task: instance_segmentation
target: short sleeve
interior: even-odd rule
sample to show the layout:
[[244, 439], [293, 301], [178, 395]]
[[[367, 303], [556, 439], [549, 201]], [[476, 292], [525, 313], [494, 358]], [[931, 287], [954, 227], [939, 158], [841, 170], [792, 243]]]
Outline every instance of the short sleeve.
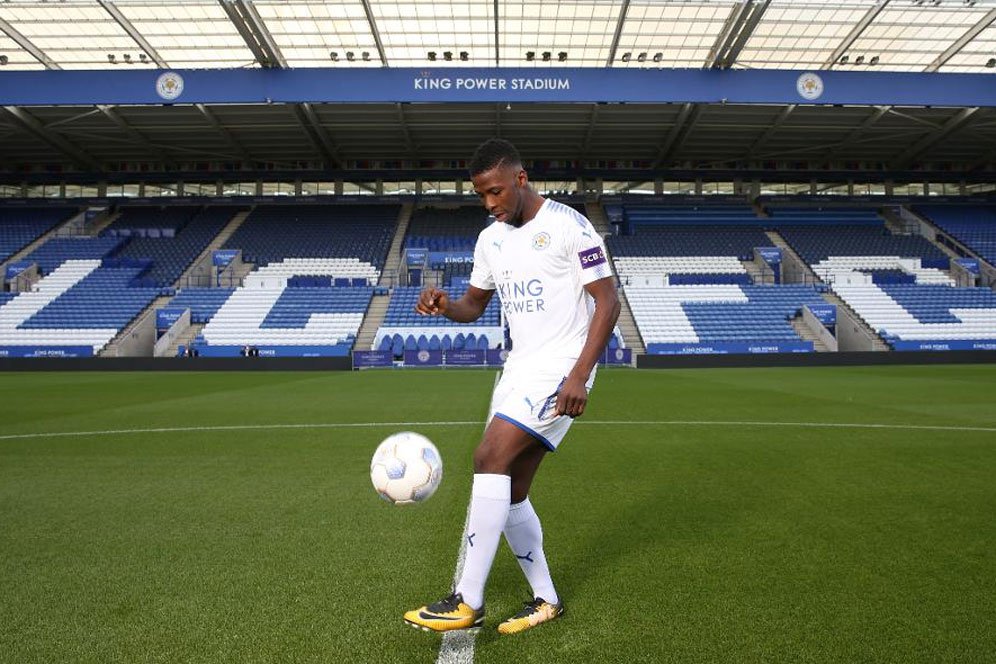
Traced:
[[472, 270], [470, 277], [470, 284], [477, 288], [484, 290], [495, 290], [495, 283], [492, 270], [487, 260], [484, 247], [485, 248], [484, 231], [478, 237], [475, 247], [474, 254], [474, 260]]
[[575, 223], [570, 224], [571, 230], [568, 235], [567, 242], [569, 257], [580, 276], [581, 285], [585, 285], [606, 277], [612, 276], [612, 272], [603, 240], [588, 220], [579, 216]]

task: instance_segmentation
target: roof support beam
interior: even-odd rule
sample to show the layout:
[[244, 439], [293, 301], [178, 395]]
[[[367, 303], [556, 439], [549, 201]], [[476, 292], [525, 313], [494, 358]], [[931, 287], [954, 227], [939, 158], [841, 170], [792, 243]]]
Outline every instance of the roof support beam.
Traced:
[[751, 146], [748, 150], [745, 159], [751, 159], [762, 145], [770, 139], [770, 138], [789, 117], [798, 106], [795, 104], [791, 104], [783, 108], [783, 109], [775, 120]]
[[168, 68], [169, 66], [157, 51], [110, 0], [98, 0], [98, 2], [115, 20], [129, 35], [150, 58], [161, 68]]
[[388, 62], [386, 54], [372, 9], [369, 0], [361, 0], [367, 19], [379, 56], [382, 66], [388, 66]]
[[767, 9], [770, 4], [771, 0], [762, 0], [762, 4], [755, 4], [748, 20], [730, 50], [726, 53], [721, 65], [722, 68], [727, 69], [733, 66], [747, 42], [752, 35]]
[[837, 156], [849, 145], [857, 141], [862, 134], [868, 129], [875, 125], [879, 120], [891, 111], [892, 106], [878, 106], [860, 125], [853, 130], [835, 147], [826, 155], [827, 161], [831, 160]]
[[195, 107], [208, 122], [209, 124], [217, 130], [224, 140], [237, 154], [245, 163], [252, 163], [253, 159], [245, 147], [234, 138], [229, 130], [223, 126], [213, 113], [203, 104], [194, 104]]
[[964, 34], [953, 44], [936, 58], [924, 71], [927, 72], [935, 72], [955, 55], [959, 52], [980, 33], [996, 20], [996, 7], [990, 11]]
[[493, 6], [494, 10], [494, 26], [495, 48], [495, 65], [496, 67], [500, 65], [500, 40], [499, 17], [499, 0], [494, 0]]
[[272, 36], [266, 28], [260, 16], [251, 3], [244, 0], [219, 0], [219, 2], [252, 53], [263, 68], [286, 68], [287, 64]]
[[980, 107], [964, 108], [936, 131], [922, 138], [897, 157], [890, 166], [897, 170], [905, 170], [917, 159], [933, 146], [955, 131], [962, 128], [980, 111]]
[[501, 64], [501, 35], [498, 26], [498, 0], [495, 0], [495, 68]]
[[9, 23], [0, 17], [0, 31], [4, 32], [22, 48], [27, 51], [40, 62], [49, 70], [61, 70], [62, 68], [32, 42]]
[[839, 59], [852, 45], [889, 2], [889, 0], [880, 0], [876, 4], [872, 6], [833, 52], [822, 66], [821, 69], [826, 70], [831, 69]]
[[722, 53], [726, 52], [743, 23], [751, 4], [750, 0], [743, 0], [734, 6], [709, 52], [704, 66], [710, 68], [717, 68], [722, 59]]
[[159, 146], [152, 143], [136, 129], [130, 125], [116, 112], [112, 106], [98, 105], [97, 107], [99, 111], [127, 134], [136, 143], [141, 145], [155, 154], [164, 165], [172, 166], [176, 166], [175, 161]]
[[585, 138], [582, 146], [581, 157], [584, 158], [586, 157], [590, 147], [591, 141], [597, 121], [599, 110], [599, 104], [592, 104], [588, 127], [586, 131]]
[[21, 108], [10, 106], [4, 106], [5, 111], [16, 120], [16, 122], [40, 139], [64, 154], [72, 160], [78, 166], [90, 171], [99, 172], [103, 170], [99, 163], [81, 149], [66, 139], [50, 131], [38, 120]]
[[415, 146], [408, 127], [404, 111], [404, 106], [400, 103], [396, 103], [395, 106], [399, 122], [405, 141], [406, 147], [409, 153], [409, 158], [416, 159], [416, 153]]
[[309, 103], [301, 103], [290, 107], [300, 125], [305, 131], [313, 145], [326, 163], [327, 167], [343, 167], [343, 162], [335, 145]]
[[718, 49], [714, 44], [714, 52], [710, 52], [708, 66], [712, 68], [727, 69], [733, 65], [770, 4], [770, 0], [762, 0], [757, 3], [753, 0], [745, 0], [732, 16], [733, 20], [728, 22], [716, 43], [721, 44]]
[[661, 146], [657, 158], [653, 161], [652, 169], [656, 169], [671, 159], [672, 155], [678, 150], [691, 130], [697, 122], [701, 112], [699, 106], [687, 102], [683, 107]]
[[630, 0], [623, 0], [621, 5], [616, 27], [610, 49], [607, 61], [605, 66], [612, 66], [616, 58], [616, 55], [630, 4]]

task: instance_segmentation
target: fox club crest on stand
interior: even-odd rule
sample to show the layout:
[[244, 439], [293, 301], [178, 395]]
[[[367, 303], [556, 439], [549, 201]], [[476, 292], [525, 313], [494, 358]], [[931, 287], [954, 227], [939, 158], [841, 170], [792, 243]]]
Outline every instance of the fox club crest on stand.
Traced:
[[155, 85], [157, 94], [163, 99], [169, 101], [177, 99], [182, 94], [184, 87], [184, 82], [182, 77], [178, 74], [174, 72], [166, 72], [159, 76]]
[[534, 250], [541, 251], [546, 249], [550, 244], [551, 239], [549, 233], [545, 232], [540, 232], [533, 236], [532, 241], [532, 247]]
[[806, 72], [799, 76], [796, 83], [796, 88], [799, 95], [805, 99], [811, 101], [820, 97], [824, 90], [824, 84], [820, 76], [811, 72]]

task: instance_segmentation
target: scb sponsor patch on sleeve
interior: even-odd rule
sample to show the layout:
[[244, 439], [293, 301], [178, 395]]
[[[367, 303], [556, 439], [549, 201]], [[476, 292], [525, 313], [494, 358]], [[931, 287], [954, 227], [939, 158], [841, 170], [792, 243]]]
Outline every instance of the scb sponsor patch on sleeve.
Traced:
[[606, 258], [604, 250], [600, 247], [595, 247], [578, 252], [581, 268], [586, 269], [598, 266], [606, 263]]

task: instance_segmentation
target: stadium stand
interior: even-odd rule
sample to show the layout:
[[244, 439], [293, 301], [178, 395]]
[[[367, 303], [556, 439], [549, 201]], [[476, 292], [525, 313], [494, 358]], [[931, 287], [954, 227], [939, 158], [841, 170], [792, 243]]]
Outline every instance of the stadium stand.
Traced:
[[189, 308], [191, 312], [191, 323], [207, 323], [235, 291], [235, 289], [223, 288], [183, 288], [167, 305], [172, 308]]
[[[282, 288], [239, 288], [221, 305], [202, 331], [201, 337], [195, 345], [202, 355], [237, 355], [241, 346], [268, 347], [273, 354], [294, 355], [348, 355], [373, 293], [373, 287], [296, 286], [289, 285]], [[265, 348], [260, 354], [268, 354]]]
[[36, 262], [42, 275], [50, 273], [68, 260], [100, 260], [111, 256], [127, 242], [127, 238], [121, 237], [99, 237], [78, 236], [74, 237], [59, 237], [51, 238], [23, 259], [27, 262]]
[[172, 286], [183, 272], [200, 254], [240, 208], [234, 206], [190, 207], [142, 207], [124, 207], [121, 215], [103, 234], [112, 237], [126, 237], [131, 239], [117, 252], [116, 257], [129, 258], [146, 258], [153, 262], [152, 268], [145, 276], [162, 286]]
[[913, 207], [915, 211], [931, 221], [942, 230], [990, 263], [996, 265], [996, 208], [984, 206], [955, 206], [925, 205]]
[[745, 206], [688, 207], [639, 204], [623, 205], [609, 215], [623, 221], [618, 227], [631, 234], [610, 236], [606, 241], [638, 329], [650, 354], [730, 352], [781, 352], [813, 350], [813, 343], [803, 340], [789, 322], [805, 304], [825, 304], [812, 286], [755, 286], [743, 263], [753, 260], [756, 248], [773, 244], [753, 210]]
[[873, 209], [819, 210], [798, 208], [771, 209], [769, 222], [793, 249], [823, 281], [833, 281], [836, 273], [897, 271], [912, 275], [917, 282], [948, 284], [954, 283], [943, 271], [949, 267], [949, 258], [939, 249], [919, 235], [895, 235], [886, 229], [883, 221]]
[[625, 284], [663, 285], [667, 283], [729, 283], [750, 284], [750, 279], [741, 261], [753, 259], [754, 248], [771, 244], [751, 209], [744, 207], [723, 206], [702, 209], [659, 205], [626, 205], [621, 212], [628, 235], [615, 235], [607, 237], [607, 245], [620, 280]]
[[415, 211], [410, 221], [404, 244], [405, 248], [413, 247], [426, 249], [430, 251], [473, 251], [478, 234], [488, 224], [488, 217], [480, 206], [451, 208], [421, 208]]
[[987, 288], [966, 288], [929, 284], [865, 284], [836, 284], [833, 289], [887, 342], [895, 349], [905, 349], [901, 342], [916, 341], [986, 340], [996, 343], [996, 293]]
[[260, 205], [255, 208], [223, 247], [231, 249], [242, 249], [244, 261], [260, 267], [293, 258], [346, 258], [373, 265], [378, 275], [383, 266], [400, 210], [398, 205]]
[[144, 285], [141, 276], [149, 265], [126, 265], [116, 259], [102, 263], [101, 259], [78, 260], [65, 260], [36, 284], [33, 291], [22, 293], [0, 306], [0, 346], [89, 346], [95, 355], [159, 294], [159, 289]]
[[6, 261], [13, 255], [75, 213], [76, 209], [67, 207], [41, 208], [26, 207], [24, 208], [0, 208], [0, 262]]
[[[312, 205], [258, 206], [224, 246], [243, 250], [243, 260], [259, 266], [244, 279], [241, 287], [225, 296], [189, 295], [195, 301], [206, 301], [197, 318], [207, 323], [193, 346], [202, 355], [237, 355], [242, 347], [253, 347], [262, 355], [349, 355], [384, 263], [400, 208], [396, 205], [344, 206]], [[187, 300], [178, 298], [171, 304], [182, 307]]]
[[[789, 322], [806, 304], [825, 304], [813, 287], [804, 285], [764, 286], [713, 285], [681, 285], [660, 287], [627, 286], [624, 290], [649, 354], [682, 352], [682, 346], [739, 343], [760, 347], [755, 352], [775, 347], [785, 350], [812, 350], [812, 344], [801, 339]], [[707, 346], [697, 352], [711, 352]]]
[[448, 263], [443, 266], [442, 273], [441, 282], [444, 286], [448, 287], [452, 285], [455, 278], [469, 278], [473, 269], [473, 263]]

